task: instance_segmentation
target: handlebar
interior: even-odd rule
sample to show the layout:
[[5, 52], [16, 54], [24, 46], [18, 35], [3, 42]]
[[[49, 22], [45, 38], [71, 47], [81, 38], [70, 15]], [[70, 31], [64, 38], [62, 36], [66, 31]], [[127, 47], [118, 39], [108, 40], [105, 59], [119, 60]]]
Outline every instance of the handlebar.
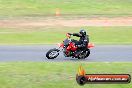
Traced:
[[69, 39], [70, 38], [72, 34], [71, 33], [67, 33], [66, 35]]

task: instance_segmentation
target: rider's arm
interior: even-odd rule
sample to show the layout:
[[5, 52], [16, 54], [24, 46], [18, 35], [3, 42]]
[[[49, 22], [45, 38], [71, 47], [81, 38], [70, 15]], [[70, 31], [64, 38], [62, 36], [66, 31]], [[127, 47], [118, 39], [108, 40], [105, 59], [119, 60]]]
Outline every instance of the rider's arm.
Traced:
[[82, 35], [78, 33], [74, 33], [71, 35], [78, 37], [82, 37]]

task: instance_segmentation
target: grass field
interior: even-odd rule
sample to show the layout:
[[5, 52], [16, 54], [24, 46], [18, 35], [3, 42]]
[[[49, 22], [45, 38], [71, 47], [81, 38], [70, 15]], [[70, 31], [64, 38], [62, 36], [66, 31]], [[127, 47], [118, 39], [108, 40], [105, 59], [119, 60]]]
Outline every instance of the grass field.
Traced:
[[132, 14], [132, 4], [131, 6], [132, 1], [130, 0], [0, 0], [0, 18], [15, 17], [22, 17], [27, 16], [32, 17], [41, 16], [43, 17], [48, 16], [56, 14], [55, 13], [56, 8], [59, 8], [61, 10], [61, 14], [66, 15], [75, 15], [84, 16], [82, 15], [91, 16], [125, 16], [131, 16]]
[[[74, 28], [76, 27], [46, 27], [44, 28], [33, 28], [25, 30], [26, 29], [21, 29], [5, 28], [1, 28], [0, 31], [0, 44], [52, 44], [61, 42], [66, 38], [65, 34], [69, 32], [79, 32], [80, 28], [78, 27]], [[83, 27], [86, 28], [88, 33], [89, 33], [90, 37], [90, 42], [92, 42], [96, 44], [132, 44], [132, 27]], [[74, 38], [76, 39], [77, 38], [73, 37]]]
[[[24, 62], [26, 63], [20, 62], [13, 62], [3, 63], [1, 61], [0, 66], [0, 87], [3, 88], [52, 88], [50, 87], [55, 88], [80, 88], [80, 87], [76, 82], [75, 77], [77, 73], [79, 65], [82, 64], [83, 68], [85, 69], [86, 73], [91, 73], [89, 74], [96, 73], [106, 73], [104, 74], [111, 73], [115, 74], [122, 73], [127, 73], [132, 75], [132, 69], [131, 71], [132, 65], [131, 63], [101, 63], [75, 62], [62, 62], [64, 63], [58, 62], [53, 62], [49, 63], [43, 62]], [[132, 86], [131, 82], [130, 84], [92, 84], [84, 85], [83, 88], [106, 88], [107, 85], [107, 88], [131, 88]]]

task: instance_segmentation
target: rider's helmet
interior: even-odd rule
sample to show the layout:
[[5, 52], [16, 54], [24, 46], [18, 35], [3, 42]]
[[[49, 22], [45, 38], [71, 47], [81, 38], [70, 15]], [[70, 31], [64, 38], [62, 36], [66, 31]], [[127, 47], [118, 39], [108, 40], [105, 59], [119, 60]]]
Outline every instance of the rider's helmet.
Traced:
[[83, 29], [81, 29], [79, 33], [83, 36], [86, 36], [86, 31]]

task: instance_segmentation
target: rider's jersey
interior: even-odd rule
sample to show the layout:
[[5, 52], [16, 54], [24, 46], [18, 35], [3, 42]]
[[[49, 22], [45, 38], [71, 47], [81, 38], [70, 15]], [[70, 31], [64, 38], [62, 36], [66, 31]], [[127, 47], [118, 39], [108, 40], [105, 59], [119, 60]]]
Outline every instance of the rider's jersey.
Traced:
[[84, 36], [80, 35], [82, 34], [77, 33], [73, 33], [73, 37], [74, 36], [80, 37], [78, 45], [80, 45], [80, 47], [87, 47], [87, 46], [89, 42], [89, 36], [88, 35]]

